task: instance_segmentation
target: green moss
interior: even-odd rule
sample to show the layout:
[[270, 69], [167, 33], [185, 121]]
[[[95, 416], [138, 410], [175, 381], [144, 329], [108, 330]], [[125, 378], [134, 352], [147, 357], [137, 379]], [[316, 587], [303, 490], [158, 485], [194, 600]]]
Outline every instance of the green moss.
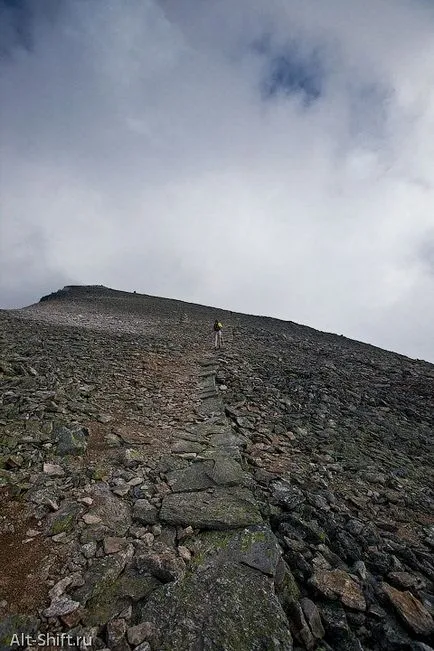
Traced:
[[92, 598], [87, 602], [86, 609], [86, 624], [91, 626], [100, 624], [112, 618], [115, 613], [120, 611], [127, 602], [119, 604], [120, 598], [119, 599], [120, 585], [119, 579], [108, 581], [103, 581], [96, 586]]
[[254, 531], [250, 532], [242, 537], [241, 538], [240, 551], [244, 553], [248, 552], [254, 544], [261, 543], [267, 543], [267, 536], [266, 532], [262, 530], [263, 531]]
[[192, 560], [190, 567], [190, 574], [195, 571], [198, 567], [204, 563], [207, 558], [228, 547], [230, 542], [234, 537], [234, 532], [209, 531], [201, 533], [194, 541], [197, 550]]
[[52, 535], [58, 534], [62, 532], [70, 530], [72, 528], [75, 518], [75, 514], [71, 513], [70, 514], [66, 514], [62, 517], [60, 517], [53, 522], [51, 529]]
[[70, 531], [74, 525], [77, 517], [81, 510], [81, 506], [76, 503], [71, 502], [65, 504], [57, 513], [53, 514], [49, 527], [49, 535], [55, 535], [64, 532]]
[[36, 633], [39, 621], [36, 617], [25, 615], [11, 615], [0, 621], [0, 651], [10, 651], [11, 647], [11, 642], [15, 634], [21, 637], [21, 634], [33, 636]]
[[92, 478], [97, 481], [101, 481], [108, 477], [109, 474], [106, 468], [102, 466], [96, 466], [93, 470], [92, 474]]
[[22, 501], [24, 495], [28, 489], [29, 488], [29, 484], [21, 484], [15, 483], [10, 485], [10, 494], [13, 499], [20, 501]]

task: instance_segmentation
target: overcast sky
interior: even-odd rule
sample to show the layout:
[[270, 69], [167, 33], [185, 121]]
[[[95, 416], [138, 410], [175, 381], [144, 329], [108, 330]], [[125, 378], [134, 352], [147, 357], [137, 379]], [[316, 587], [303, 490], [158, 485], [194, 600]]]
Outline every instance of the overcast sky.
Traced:
[[288, 319], [434, 362], [434, 3], [423, 0], [0, 0], [0, 209], [0, 308], [24, 306], [67, 284], [96, 284]]

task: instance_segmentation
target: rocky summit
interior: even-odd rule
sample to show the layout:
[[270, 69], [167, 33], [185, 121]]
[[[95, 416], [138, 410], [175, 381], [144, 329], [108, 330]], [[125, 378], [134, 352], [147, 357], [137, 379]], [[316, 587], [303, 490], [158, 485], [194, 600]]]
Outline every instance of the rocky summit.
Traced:
[[[434, 365], [296, 324], [98, 287], [67, 287], [22, 310], [0, 310], [0, 496], [0, 650], [61, 647], [121, 651], [329, 651], [432, 650], [434, 643], [434, 538], [433, 495]], [[224, 347], [214, 351], [212, 325], [216, 318], [223, 322]]]

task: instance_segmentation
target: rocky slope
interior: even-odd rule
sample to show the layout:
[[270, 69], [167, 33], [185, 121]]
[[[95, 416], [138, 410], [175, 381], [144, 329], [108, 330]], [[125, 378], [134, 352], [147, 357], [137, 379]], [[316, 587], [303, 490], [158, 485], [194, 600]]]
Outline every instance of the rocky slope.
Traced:
[[[91, 639], [93, 648], [153, 650], [174, 649], [252, 650], [256, 649], [429, 650], [434, 634], [433, 490], [434, 366], [296, 324], [96, 287], [71, 287], [44, 298], [39, 304], [23, 310], [1, 311], [0, 366], [0, 649], [8, 649], [13, 634], [68, 634], [78, 649]], [[225, 348], [217, 354], [212, 349], [210, 326], [217, 316], [225, 325]], [[20, 648], [32, 645], [20, 638]]]

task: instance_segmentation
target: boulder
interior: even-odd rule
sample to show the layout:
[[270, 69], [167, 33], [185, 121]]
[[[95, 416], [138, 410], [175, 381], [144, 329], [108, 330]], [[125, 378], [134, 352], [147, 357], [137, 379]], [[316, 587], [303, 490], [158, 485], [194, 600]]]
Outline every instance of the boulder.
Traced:
[[[285, 614], [274, 592], [270, 576], [275, 572], [278, 557], [276, 541], [271, 534], [260, 528], [249, 528], [237, 533], [229, 532], [211, 532], [203, 534], [196, 539], [197, 548], [192, 569], [181, 580], [154, 591], [142, 610], [141, 621], [151, 623], [156, 631], [151, 643], [151, 648], [157, 648], [161, 651], [188, 651], [194, 648], [217, 649], [248, 649], [252, 651], [259, 651], [265, 648], [270, 651], [292, 651], [292, 640]], [[265, 560], [267, 549], [270, 553], [269, 561]], [[253, 564], [262, 569], [254, 569]]]
[[434, 633], [434, 621], [432, 616], [419, 600], [414, 597], [410, 592], [406, 591], [402, 592], [384, 582], [381, 586], [391, 603], [402, 620], [414, 633], [421, 635], [429, 635]]
[[55, 431], [54, 436], [57, 443], [57, 454], [60, 456], [72, 455], [70, 456], [79, 456], [83, 455], [87, 447], [89, 435], [89, 431], [85, 428], [77, 425], [78, 426], [67, 427], [63, 426]]

